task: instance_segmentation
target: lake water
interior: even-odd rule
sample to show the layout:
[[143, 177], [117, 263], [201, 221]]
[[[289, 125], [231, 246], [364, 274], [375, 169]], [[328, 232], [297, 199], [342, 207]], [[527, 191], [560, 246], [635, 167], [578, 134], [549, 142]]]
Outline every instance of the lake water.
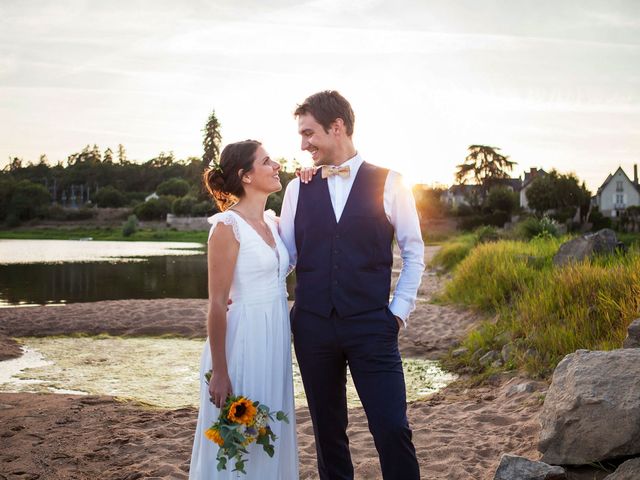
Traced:
[[[25, 355], [18, 359], [0, 362], [0, 391], [19, 392], [37, 392], [101, 394], [135, 399], [166, 408], [175, 408], [188, 405], [197, 406], [199, 399], [199, 362], [205, 340], [169, 338], [124, 338], [104, 336], [83, 338], [26, 338], [18, 339], [25, 349]], [[442, 388], [456, 377], [441, 370], [434, 361], [415, 359], [405, 359], [403, 363], [407, 387], [407, 397], [409, 401], [419, 399]], [[297, 405], [305, 405], [306, 401], [297, 365], [294, 361], [294, 390]], [[347, 387], [348, 403], [351, 407], [360, 405], [353, 383], [349, 377]]]
[[[207, 269], [204, 245], [195, 243], [86, 241], [34, 240], [0, 240], [0, 306], [59, 304], [124, 299], [181, 298], [207, 298]], [[171, 408], [187, 405], [197, 405], [199, 384], [199, 361], [204, 341], [173, 338], [62, 337], [58, 338], [20, 338], [26, 350], [22, 358], [0, 362], [0, 391], [19, 391], [113, 395], [136, 399], [155, 405]], [[439, 369], [436, 362], [417, 359], [404, 359], [408, 400], [418, 399], [443, 387], [454, 379], [452, 375]], [[296, 364], [294, 372], [296, 402], [302, 405], [306, 402]], [[350, 406], [360, 405], [353, 384], [348, 380], [348, 397]], [[288, 285], [291, 299], [294, 278], [290, 275]]]
[[204, 245], [196, 243], [172, 242], [126, 242], [104, 241], [40, 240], [0, 240], [0, 307], [23, 305], [38, 305], [125, 299], [186, 298], [207, 298], [207, 269]]

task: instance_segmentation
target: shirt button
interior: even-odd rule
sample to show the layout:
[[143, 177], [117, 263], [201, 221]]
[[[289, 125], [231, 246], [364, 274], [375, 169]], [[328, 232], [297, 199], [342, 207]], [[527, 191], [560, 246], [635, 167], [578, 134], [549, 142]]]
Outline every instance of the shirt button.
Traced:
[[338, 265], [334, 265], [333, 268], [334, 270], [338, 270], [339, 268], [339, 266]]
[[333, 283], [334, 285], [338, 285], [339, 281], [338, 283], [338, 280], [334, 280]]

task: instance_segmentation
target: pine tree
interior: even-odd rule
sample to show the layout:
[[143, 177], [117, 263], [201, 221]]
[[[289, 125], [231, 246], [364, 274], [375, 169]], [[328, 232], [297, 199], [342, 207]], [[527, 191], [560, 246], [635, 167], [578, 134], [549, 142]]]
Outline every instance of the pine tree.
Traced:
[[212, 162], [217, 161], [220, 153], [221, 137], [220, 130], [221, 126], [215, 114], [215, 110], [213, 110], [209, 117], [205, 127], [203, 130], [204, 134], [203, 144], [204, 148], [203, 161], [203, 167], [207, 168]]

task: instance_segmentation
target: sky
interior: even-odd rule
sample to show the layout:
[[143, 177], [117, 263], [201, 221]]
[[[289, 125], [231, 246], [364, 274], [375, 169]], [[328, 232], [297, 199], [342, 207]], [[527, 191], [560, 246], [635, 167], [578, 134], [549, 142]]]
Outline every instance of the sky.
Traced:
[[0, 0], [0, 169], [14, 157], [36, 162], [45, 153], [52, 164], [90, 144], [114, 150], [123, 143], [130, 160], [143, 162], [170, 150], [178, 159], [202, 155], [202, 130], [213, 109], [222, 125], [223, 144], [249, 138], [261, 140], [272, 157], [294, 158], [304, 165], [312, 164], [308, 153], [302, 152], [293, 111], [309, 94], [335, 88], [351, 102], [356, 116], [354, 143], [367, 161], [398, 170], [412, 183], [453, 184], [456, 165], [463, 162], [470, 144], [497, 146], [516, 163], [514, 177], [533, 167], [576, 173], [593, 191], [620, 166], [631, 176], [640, 155], [640, 3], [636, 0], [395, 0], [310, 0], [109, 0]]

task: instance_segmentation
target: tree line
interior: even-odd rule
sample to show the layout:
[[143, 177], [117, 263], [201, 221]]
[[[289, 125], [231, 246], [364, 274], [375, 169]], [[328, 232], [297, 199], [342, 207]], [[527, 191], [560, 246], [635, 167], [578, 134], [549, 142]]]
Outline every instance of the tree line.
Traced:
[[[25, 162], [19, 158], [11, 158], [8, 166], [0, 172], [0, 221], [11, 227], [35, 218], [63, 220], [91, 218], [95, 212], [94, 207], [130, 207], [140, 220], [161, 220], [169, 213], [198, 216], [214, 214], [218, 209], [203, 188], [202, 177], [204, 169], [219, 158], [221, 140], [220, 125], [214, 110], [209, 117], [203, 130], [204, 156], [176, 159], [173, 153], [160, 152], [157, 156], [142, 163], [130, 161], [123, 145], [118, 145], [115, 153], [110, 147], [102, 151], [98, 145], [87, 145], [81, 151], [70, 154], [64, 164], [61, 160], [53, 166], [43, 154], [37, 162]], [[280, 159], [285, 168], [281, 170], [280, 176], [284, 186], [296, 175], [292, 170], [295, 163]], [[269, 198], [268, 207], [280, 212], [284, 189]], [[157, 197], [145, 201], [154, 192]]]

